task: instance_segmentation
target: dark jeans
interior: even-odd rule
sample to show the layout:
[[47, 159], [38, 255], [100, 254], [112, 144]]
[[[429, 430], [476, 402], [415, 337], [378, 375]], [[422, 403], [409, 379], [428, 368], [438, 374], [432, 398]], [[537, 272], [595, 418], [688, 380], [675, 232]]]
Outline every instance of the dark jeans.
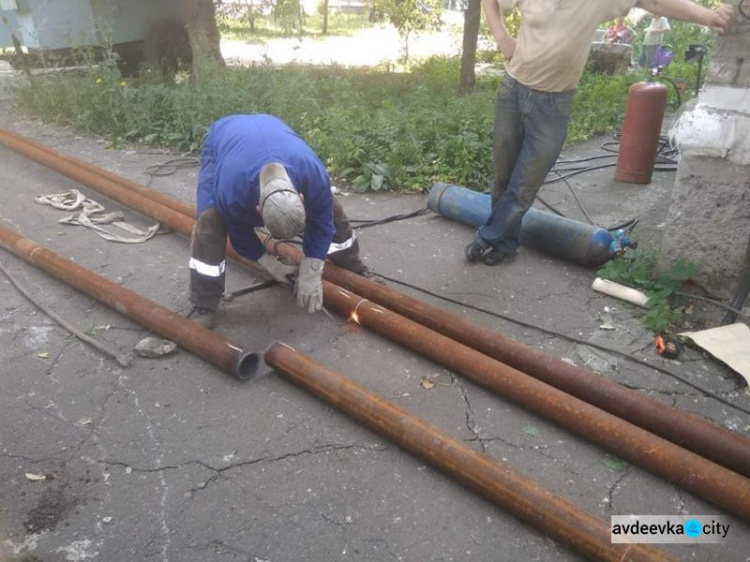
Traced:
[[656, 52], [660, 45], [643, 45], [641, 55], [639, 61], [640, 66], [644, 68], [649, 69], [656, 65], [655, 62], [655, 58]]
[[510, 76], [506, 76], [498, 92], [493, 137], [494, 184], [491, 191], [492, 209], [486, 223], [478, 229], [477, 236], [488, 245], [511, 254], [517, 254], [520, 244], [521, 220], [531, 206], [538, 191], [558, 158], [566, 138], [575, 90], [551, 93], [533, 90], [518, 82]]
[[[225, 288], [225, 262], [227, 229], [223, 218], [215, 206], [202, 211], [195, 224], [191, 239], [190, 280], [190, 301], [197, 307], [215, 311], [218, 307]], [[329, 259], [341, 267], [358, 274], [364, 273], [367, 269], [360, 259], [358, 242], [340, 202], [334, 197], [333, 202], [333, 222], [336, 230], [328, 254]]]

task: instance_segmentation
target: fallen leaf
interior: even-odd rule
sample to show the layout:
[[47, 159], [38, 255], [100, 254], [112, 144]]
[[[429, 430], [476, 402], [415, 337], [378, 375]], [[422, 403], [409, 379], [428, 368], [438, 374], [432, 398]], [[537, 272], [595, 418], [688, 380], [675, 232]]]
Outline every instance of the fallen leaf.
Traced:
[[429, 378], [425, 376], [423, 376], [420, 380], [420, 384], [424, 389], [429, 390], [435, 387], [435, 382], [433, 381]]
[[46, 480], [47, 476], [43, 474], [25, 473], [25, 477], [30, 481], [39, 481]]
[[616, 472], [623, 472], [627, 466], [626, 462], [613, 455], [608, 454], [603, 458], [602, 463], [608, 468]]
[[47, 352], [40, 352], [36, 354], [37, 357], [42, 358], [44, 359], [49, 358], [49, 353]]
[[529, 425], [524, 428], [524, 432], [528, 435], [533, 436], [537, 436], [539, 433], [539, 429], [533, 425]]

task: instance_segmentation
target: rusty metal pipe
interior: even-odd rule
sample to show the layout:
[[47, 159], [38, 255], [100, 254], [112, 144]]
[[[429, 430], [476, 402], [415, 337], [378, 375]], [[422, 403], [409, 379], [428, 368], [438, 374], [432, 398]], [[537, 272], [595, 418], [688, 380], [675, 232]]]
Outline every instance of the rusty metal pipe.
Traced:
[[128, 317], [242, 380], [248, 380], [257, 372], [259, 357], [257, 353], [244, 351], [219, 334], [211, 331], [126, 288], [112, 282], [7, 228], [0, 226], [0, 245], [21, 258]]
[[[750, 439], [702, 418], [625, 387], [593, 372], [567, 363], [558, 358], [523, 344], [499, 333], [472, 323], [437, 307], [374, 282], [327, 262], [324, 271], [324, 279], [383, 306], [399, 314], [561, 390], [743, 475], [750, 478]], [[268, 250], [290, 260], [299, 260], [300, 253], [298, 249], [285, 244], [266, 243]]]
[[[324, 272], [325, 279], [382, 305], [398, 313], [592, 404], [746, 476], [750, 476], [750, 440], [695, 415], [685, 412], [627, 388], [587, 370], [572, 365], [500, 334], [473, 324], [446, 311], [327, 263]], [[193, 225], [166, 212], [170, 210], [192, 217], [193, 208], [176, 199], [162, 194], [157, 195], [160, 203], [139, 200], [135, 206], [118, 195], [125, 190], [117, 190], [112, 186], [134, 189], [130, 181], [87, 164], [86, 171], [104, 181], [109, 177], [106, 194], [189, 236]], [[0, 129], [0, 142], [8, 147], [32, 158], [45, 165], [57, 155], [55, 150]], [[269, 240], [266, 245], [269, 251], [291, 260], [299, 261], [301, 254], [296, 248]], [[254, 262], [242, 258], [228, 244], [228, 256], [254, 268]], [[144, 199], [154, 199], [155, 192], [143, 187], [137, 192]], [[95, 185], [83, 182], [96, 190]]]
[[43, 150], [34, 146], [25, 139], [21, 140], [14, 135], [10, 135], [5, 130], [0, 130], [0, 143], [20, 154], [77, 182], [92, 188], [99, 192], [156, 220], [173, 230], [189, 236], [192, 231], [194, 219], [178, 211], [158, 203], [145, 196], [127, 189], [118, 183], [106, 179], [98, 173], [81, 168], [54, 155], [47, 150]]
[[[68, 164], [73, 167], [100, 176], [106, 180], [120, 185], [132, 191], [148, 198], [187, 216], [193, 217], [195, 212], [194, 207], [188, 203], [144, 186], [134, 181], [59, 151], [51, 147], [6, 130], [0, 129], [0, 142], [13, 149], [24, 144], [31, 148], [45, 152], [53, 158]], [[48, 159], [42, 162], [36, 158], [32, 158], [46, 166]]]
[[[80, 168], [80, 161], [71, 157], [64, 157], [57, 151], [0, 128], [0, 144], [77, 182], [87, 186], [104, 195], [136, 210], [175, 231], [189, 237], [195, 223], [193, 207], [172, 197], [162, 194], [154, 198], [154, 192], [138, 184], [89, 164]], [[242, 258], [227, 242], [227, 256], [257, 270], [258, 266], [253, 261]], [[133, 191], [133, 185], [140, 187]]]
[[583, 401], [466, 346], [326, 281], [324, 285], [324, 299], [328, 307], [367, 328], [422, 355], [452, 371], [460, 374], [527, 409], [613, 452], [619, 456], [675, 484], [741, 518], [750, 521], [750, 480], [736, 473]]
[[283, 343], [275, 342], [264, 354], [265, 362], [293, 382], [434, 466], [461, 483], [471, 488], [528, 524], [551, 536], [592, 560], [617, 562], [628, 561], [665, 561], [673, 559], [661, 551], [649, 546], [616, 544], [611, 543], [609, 525], [562, 496], [550, 492], [537, 483], [487, 456], [474, 450], [458, 440], [383, 397], [328, 369]]

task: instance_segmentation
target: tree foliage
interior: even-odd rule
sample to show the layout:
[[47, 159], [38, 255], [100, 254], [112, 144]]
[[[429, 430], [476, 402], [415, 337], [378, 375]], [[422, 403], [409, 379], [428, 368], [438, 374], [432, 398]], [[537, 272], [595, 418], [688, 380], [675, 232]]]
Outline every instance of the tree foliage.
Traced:
[[246, 21], [249, 25], [251, 32], [255, 32], [256, 22], [261, 16], [270, 12], [274, 4], [274, 0], [236, 0], [231, 3], [217, 2], [217, 15], [227, 18], [237, 19]]
[[272, 14], [274, 19], [282, 28], [285, 33], [295, 33], [301, 36], [306, 16], [300, 0], [276, 0], [273, 7]]
[[408, 65], [409, 57], [409, 40], [413, 32], [436, 29], [440, 26], [440, 18], [442, 11], [439, 0], [372, 0], [371, 8], [374, 19], [386, 19], [397, 29], [404, 43], [404, 60]]

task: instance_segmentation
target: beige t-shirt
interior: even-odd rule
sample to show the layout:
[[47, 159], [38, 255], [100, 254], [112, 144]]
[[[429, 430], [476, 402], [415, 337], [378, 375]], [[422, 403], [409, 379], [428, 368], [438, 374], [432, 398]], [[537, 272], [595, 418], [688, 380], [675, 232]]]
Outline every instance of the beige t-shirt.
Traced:
[[519, 82], [533, 89], [549, 92], [556, 92], [574, 89], [577, 85], [585, 67], [596, 29], [604, 22], [619, 16], [625, 16], [637, 0], [497, 0], [502, 12], [507, 13], [517, 6], [520, 10], [522, 19], [514, 57], [506, 64], [506, 71]]
[[663, 17], [653, 19], [646, 31], [643, 45], [661, 45], [662, 43], [664, 34], [657, 32], [662, 31], [668, 32], [671, 28], [667, 18]]

